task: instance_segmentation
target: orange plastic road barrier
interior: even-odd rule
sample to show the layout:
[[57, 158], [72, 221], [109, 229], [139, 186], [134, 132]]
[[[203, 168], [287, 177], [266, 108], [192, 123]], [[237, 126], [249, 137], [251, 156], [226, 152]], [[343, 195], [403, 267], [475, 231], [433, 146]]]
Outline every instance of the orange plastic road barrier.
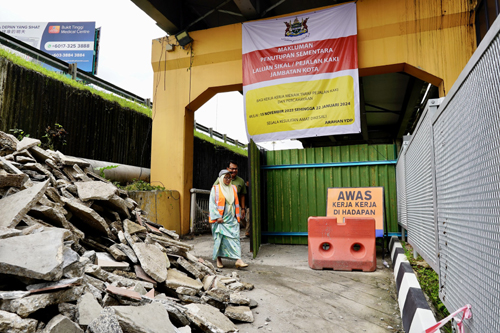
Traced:
[[326, 268], [344, 271], [361, 270], [366, 272], [375, 271], [376, 267], [375, 224], [375, 219], [371, 218], [345, 218], [345, 223], [337, 224], [337, 217], [309, 217], [308, 222], [308, 258], [309, 266], [313, 269], [322, 269]]

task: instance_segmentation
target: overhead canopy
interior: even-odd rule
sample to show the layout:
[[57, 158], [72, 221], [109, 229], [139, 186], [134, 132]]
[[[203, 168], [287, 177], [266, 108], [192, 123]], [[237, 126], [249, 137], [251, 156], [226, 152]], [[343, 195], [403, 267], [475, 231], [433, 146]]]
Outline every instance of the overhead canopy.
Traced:
[[157, 25], [170, 35], [176, 34], [181, 31], [195, 31], [244, 22], [250, 20], [260, 19], [289, 14], [296, 12], [343, 3], [350, 1], [340, 0], [335, 1], [329, 0], [273, 0], [183, 0], [179, 1], [171, 0], [131, 0], [142, 10], [157, 22]]

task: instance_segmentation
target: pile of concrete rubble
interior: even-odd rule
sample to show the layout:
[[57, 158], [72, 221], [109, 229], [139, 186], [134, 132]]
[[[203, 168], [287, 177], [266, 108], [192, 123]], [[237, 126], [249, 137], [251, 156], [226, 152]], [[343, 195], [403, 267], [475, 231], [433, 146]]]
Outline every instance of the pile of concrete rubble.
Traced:
[[123, 332], [238, 332], [234, 322], [253, 322], [252, 308], [258, 305], [240, 292], [252, 289], [253, 285], [241, 282], [236, 271], [226, 275], [218, 274], [212, 264], [189, 253], [193, 246], [182, 242], [177, 234], [149, 221], [134, 201], [122, 190], [93, 172], [85, 161], [40, 148], [40, 140], [25, 137], [20, 141], [11, 135], [0, 131], [0, 332], [37, 332], [41, 333], [74, 332], [108, 333]]

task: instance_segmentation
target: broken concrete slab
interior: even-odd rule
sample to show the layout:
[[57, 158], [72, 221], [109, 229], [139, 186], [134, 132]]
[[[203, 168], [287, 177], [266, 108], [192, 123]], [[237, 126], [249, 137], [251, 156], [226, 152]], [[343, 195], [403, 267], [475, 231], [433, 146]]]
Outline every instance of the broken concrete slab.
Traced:
[[196, 278], [201, 279], [199, 280], [203, 279], [206, 274], [201, 272], [185, 259], [183, 257], [179, 257], [177, 260], [177, 263], [183, 268], [191, 274]]
[[185, 274], [181, 272], [176, 269], [168, 269], [168, 273], [166, 281], [167, 288], [176, 289], [179, 287], [186, 287], [194, 289], [199, 290], [203, 287], [203, 284], [199, 281], [193, 279], [189, 277]]
[[[122, 261], [117, 261], [108, 253], [102, 252], [98, 252], [97, 254], [96, 252], [97, 258], [97, 265], [104, 269], [108, 270], [121, 269], [128, 269], [129, 267], [129, 263]], [[123, 256], [126, 258], [125, 254]]]
[[16, 151], [19, 140], [12, 135], [5, 133], [0, 131], [0, 156], [4, 156], [12, 153]]
[[74, 278], [66, 279], [58, 280], [60, 281], [41, 283], [33, 284], [26, 286], [26, 289], [32, 294], [46, 291], [53, 290], [62, 289], [82, 284], [82, 278], [80, 277], [76, 277]]
[[21, 188], [22, 186], [28, 178], [27, 178], [26, 174], [16, 174], [18, 175], [13, 174], [9, 174], [5, 173], [7, 174], [0, 174], [0, 188], [5, 187], [14, 187]]
[[249, 305], [250, 303], [250, 299], [246, 297], [245, 297], [239, 293], [231, 293], [229, 302], [232, 304], [241, 305]]
[[108, 285], [106, 289], [106, 292], [119, 296], [137, 300], [141, 300], [142, 298], [140, 293], [134, 290], [132, 290], [124, 288], [117, 287], [112, 285]]
[[185, 306], [187, 310], [186, 314], [192, 322], [203, 330], [204, 332], [223, 333], [237, 332], [238, 330], [234, 323], [232, 322], [216, 308], [212, 306], [204, 304], [189, 304]]
[[14, 313], [9, 312], [0, 310], [0, 332], [7, 333], [16, 333], [20, 332], [27, 333], [35, 333], [37, 328], [38, 321], [34, 319], [24, 319]]
[[134, 270], [137, 277], [138, 278], [144, 281], [151, 283], [155, 286], [157, 285], [157, 282], [148, 275], [147, 274], [142, 268], [140, 265], [134, 265]]
[[240, 282], [234, 282], [232, 283], [227, 285], [227, 288], [233, 291], [238, 292], [244, 290], [245, 290], [245, 286]]
[[225, 303], [229, 302], [230, 298], [230, 291], [224, 288], [217, 287], [219, 288], [213, 288], [206, 292], [206, 295], [221, 303]]
[[229, 318], [235, 320], [243, 322], [247, 322], [252, 323], [254, 320], [253, 314], [251, 310], [248, 306], [228, 306], [225, 311], [225, 315]]
[[128, 259], [128, 256], [122, 251], [118, 245], [119, 244], [113, 244], [113, 245], [109, 247], [109, 252], [116, 261], [123, 261]]
[[137, 264], [138, 262], [138, 260], [132, 248], [125, 244], [118, 243], [116, 244], [115, 244], [111, 247], [115, 246], [125, 254], [132, 263]]
[[105, 201], [101, 201], [102, 204], [107, 207], [119, 213], [121, 217], [127, 218], [131, 217], [127, 204], [124, 199], [115, 194], [109, 200]]
[[85, 328], [96, 318], [100, 315], [102, 308], [96, 299], [92, 294], [87, 292], [78, 299], [77, 306], [77, 312], [78, 324]]
[[147, 293], [147, 291], [142, 285], [138, 284], [132, 289], [137, 292], [142, 296], [146, 295]]
[[123, 333], [123, 332], [114, 311], [108, 307], [102, 310], [97, 318], [92, 321], [88, 327], [88, 332], [91, 333]]
[[80, 257], [77, 252], [73, 251], [70, 246], [66, 246], [64, 247], [63, 256], [63, 270], [74, 263], [79, 261]]
[[199, 290], [191, 288], [183, 287], [179, 287], [176, 289], [176, 293], [181, 295], [194, 296], [198, 293]]
[[79, 198], [83, 201], [96, 200], [108, 200], [114, 196], [116, 192], [116, 188], [114, 185], [106, 183], [99, 181], [89, 181], [85, 182], [76, 182], [75, 185], [77, 189]]
[[62, 164], [72, 166], [76, 164], [77, 165], [81, 167], [86, 167], [90, 166], [90, 163], [86, 161], [76, 157], [65, 155], [58, 151], [56, 152], [58, 153]]
[[40, 199], [48, 186], [48, 181], [39, 183], [35, 183], [32, 187], [6, 197], [0, 199], [0, 227], [15, 227], [20, 222], [23, 217]]
[[0, 291], [0, 300], [6, 299], [5, 300], [11, 299], [15, 299], [24, 297], [30, 294], [30, 292], [28, 291]]
[[161, 228], [160, 226], [159, 231], [169, 236], [175, 240], [179, 240], [179, 235], [174, 231], [169, 230], [162, 227]]
[[63, 269], [63, 261], [64, 241], [67, 231], [63, 229], [54, 228], [44, 232], [25, 236], [21, 236], [5, 239], [0, 242], [0, 270], [2, 273], [50, 281], [57, 281], [62, 277]]
[[214, 281], [216, 277], [215, 275], [206, 275], [203, 280], [203, 289], [206, 291], [210, 290], [213, 286]]
[[76, 200], [72, 200], [62, 197], [61, 196], [61, 200], [65, 203], [68, 210], [93, 229], [112, 237], [109, 227], [105, 220], [94, 210], [80, 203]]
[[64, 315], [59, 314], [52, 318], [46, 326], [44, 330], [45, 333], [85, 333], [79, 326]]
[[36, 160], [33, 158], [26, 156], [16, 156], [16, 162], [17, 162], [21, 164], [32, 163], [36, 163]]
[[72, 321], [76, 322], [77, 320], [77, 307], [75, 304], [67, 303], [62, 303], [58, 304], [58, 309], [59, 313], [65, 316], [71, 320]]
[[33, 146], [29, 148], [29, 152], [40, 162], [45, 162], [45, 160], [51, 158], [51, 155], [46, 150], [41, 148], [37, 146]]
[[21, 231], [16, 229], [3, 227], [0, 227], [0, 239], [3, 239], [11, 237], [20, 235], [21, 233]]
[[131, 306], [116, 306], [112, 307], [122, 328], [125, 332], [136, 333], [175, 333], [175, 329], [170, 320], [167, 312], [163, 306], [157, 303], [153, 303], [142, 306], [135, 307]]
[[90, 264], [85, 267], [85, 273], [93, 276], [103, 281], [110, 283], [116, 282], [120, 283], [124, 286], [129, 287], [135, 286], [137, 284], [141, 284], [144, 288], [149, 289], [153, 289], [153, 284], [148, 282], [130, 279], [111, 273], [107, 272], [96, 265]]
[[182, 304], [198, 303], [202, 303], [201, 298], [196, 296], [192, 296], [188, 295], [178, 294], [178, 298], [184, 303]]
[[30, 215], [36, 218], [41, 219], [50, 223], [57, 227], [65, 228], [69, 224], [65, 217], [64, 212], [58, 206], [57, 208], [39, 204], [35, 204], [30, 210]]
[[147, 231], [147, 229], [137, 223], [133, 222], [128, 219], [125, 219], [123, 222], [123, 226], [125, 233], [126, 231], [129, 235], [133, 235], [137, 233], [146, 233]]
[[154, 245], [143, 243], [136, 243], [133, 245], [133, 249], [138, 259], [141, 264], [142, 269], [152, 278], [159, 283], [164, 282], [167, 278], [167, 268], [171, 265], [166, 255], [156, 247]]
[[47, 306], [67, 302], [75, 301], [83, 294], [83, 286], [78, 286], [69, 289], [55, 292], [27, 296], [23, 298], [11, 300], [4, 300], [0, 305], [0, 310], [4, 310], [17, 313], [20, 316], [24, 318], [28, 316], [32, 313]]
[[151, 238], [162, 245], [167, 246], [175, 246], [185, 250], [189, 251], [193, 250], [193, 246], [188, 244], [165, 237], [159, 236], [152, 234], [150, 234]]

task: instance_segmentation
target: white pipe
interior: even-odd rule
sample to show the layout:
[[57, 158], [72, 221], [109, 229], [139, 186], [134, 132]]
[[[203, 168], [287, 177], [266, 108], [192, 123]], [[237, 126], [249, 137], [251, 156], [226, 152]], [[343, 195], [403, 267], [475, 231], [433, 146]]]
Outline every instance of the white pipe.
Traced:
[[106, 179], [122, 183], [131, 182], [135, 179], [142, 180], [146, 182], [150, 182], [150, 169], [128, 165], [113, 162], [99, 161], [85, 158], [77, 157], [89, 163], [96, 174], [100, 173], [99, 169], [104, 167], [113, 166], [118, 166], [115, 168], [104, 170], [104, 172]]

